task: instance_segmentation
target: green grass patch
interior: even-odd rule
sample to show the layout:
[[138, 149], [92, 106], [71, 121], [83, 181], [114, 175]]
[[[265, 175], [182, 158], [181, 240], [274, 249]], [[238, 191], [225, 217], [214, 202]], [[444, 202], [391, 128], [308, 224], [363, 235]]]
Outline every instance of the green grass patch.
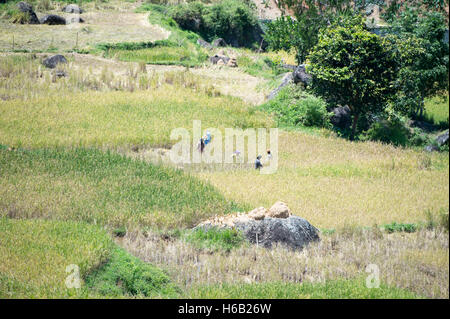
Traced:
[[70, 297], [81, 298], [88, 297], [90, 293], [83, 283], [80, 289], [66, 288], [65, 281], [71, 272], [66, 272], [66, 267], [72, 264], [78, 266], [81, 280], [92, 270], [107, 262], [113, 244], [107, 233], [98, 226], [81, 223], [37, 220], [18, 220], [0, 217], [0, 298], [66, 298]]
[[189, 297], [203, 299], [203, 298], [214, 299], [406, 299], [419, 298], [414, 294], [405, 290], [388, 286], [381, 284], [379, 288], [367, 288], [365, 284], [365, 280], [356, 279], [350, 280], [342, 280], [328, 281], [324, 283], [306, 283], [300, 284], [276, 282], [266, 283], [244, 284], [228, 284], [204, 286], [200, 286], [192, 289], [189, 294]]
[[238, 204], [227, 200], [212, 186], [180, 171], [135, 160], [113, 153], [90, 149], [57, 150], [9, 151], [2, 149], [0, 153], [0, 166], [2, 170], [0, 177], [0, 215], [5, 216], [25, 218], [39, 217], [63, 220], [73, 220], [106, 225], [115, 228], [131, 225], [166, 228], [175, 227], [191, 227], [200, 221], [216, 214], [225, 214], [239, 209]]
[[[97, 226], [83, 223], [40, 220], [23, 220], [11, 219], [2, 217], [0, 221], [0, 233], [2, 234], [0, 242], [0, 298], [66, 298], [131, 297], [177, 297], [178, 289], [170, 282], [170, 278], [161, 270], [136, 258], [115, 245], [104, 229]], [[70, 265], [75, 265], [79, 268], [80, 288], [67, 287], [66, 282], [74, 283], [73, 279], [76, 272]]]
[[[122, 61], [131, 62], [143, 62], [147, 64], [162, 65], [179, 65], [187, 67], [192, 67], [199, 66], [206, 62], [208, 58], [208, 55], [200, 49], [196, 49], [194, 44], [179, 45], [181, 46], [169, 42], [169, 45], [165, 46], [160, 45], [150, 48], [133, 50], [114, 49], [110, 49], [106, 52], [105, 56], [109, 58], [115, 58]], [[139, 43], [135, 44], [131, 44], [130, 47], [140, 47]]]
[[389, 233], [398, 232], [405, 232], [410, 233], [414, 232], [418, 230], [420, 226], [418, 224], [412, 223], [400, 223], [394, 222], [392, 223], [383, 225], [381, 228], [382, 229]]
[[179, 289], [170, 282], [170, 278], [160, 269], [144, 262], [128, 253], [120, 248], [116, 248], [112, 251], [112, 255], [108, 263], [91, 273], [86, 279], [86, 284], [89, 289], [95, 293], [103, 296], [114, 297], [146, 297], [159, 298], [163, 297], [174, 298], [179, 294]]
[[245, 241], [244, 237], [238, 230], [232, 229], [219, 229], [213, 228], [206, 230], [199, 228], [199, 229], [188, 231], [185, 233], [184, 237], [186, 241], [191, 243], [198, 248], [213, 251], [217, 251], [221, 250], [228, 251], [241, 246]]
[[[261, 77], [269, 80], [273, 80], [282, 74], [289, 71], [278, 64], [274, 62], [268, 57], [253, 55], [243, 54], [237, 57], [237, 63], [240, 69], [249, 74], [256, 77]], [[240, 52], [245, 52], [244, 50]]]
[[429, 121], [443, 128], [449, 128], [449, 98], [448, 94], [444, 96], [437, 96], [425, 100], [425, 118]]

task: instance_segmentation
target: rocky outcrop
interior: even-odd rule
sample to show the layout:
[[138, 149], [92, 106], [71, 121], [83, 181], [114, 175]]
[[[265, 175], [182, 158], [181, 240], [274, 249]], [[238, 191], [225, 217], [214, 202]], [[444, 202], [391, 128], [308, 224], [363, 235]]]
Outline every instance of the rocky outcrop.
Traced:
[[306, 65], [304, 64], [300, 64], [293, 73], [293, 79], [295, 84], [301, 83], [305, 85], [305, 86], [310, 84], [312, 80], [312, 76], [306, 72]]
[[227, 45], [227, 44], [223, 38], [219, 38], [215, 40], [214, 40], [212, 44], [213, 47], [226, 47]]
[[221, 52], [209, 58], [209, 60], [212, 64], [221, 66], [220, 65], [224, 66], [225, 65], [231, 67], [238, 67], [236, 58], [232, 57], [231, 58], [226, 56], [225, 56], [223, 52]]
[[446, 144], [449, 144], [449, 130], [448, 130], [442, 134], [439, 135], [436, 139], [436, 143], [440, 146], [442, 146]]
[[208, 49], [212, 49], [213, 47], [210, 43], [204, 40], [199, 38], [197, 41], [197, 44], [204, 48]]
[[282, 83], [275, 89], [271, 91], [267, 97], [268, 100], [270, 100], [276, 97], [283, 87], [284, 87], [290, 84], [291, 83], [293, 83], [293, 74], [294, 73], [290, 72], [288, 73], [287, 73], [283, 76]]
[[54, 55], [52, 56], [47, 58], [43, 60], [42, 64], [48, 68], [55, 68], [58, 64], [63, 63], [67, 63], [67, 59], [62, 55]]
[[65, 25], [66, 23], [66, 19], [63, 17], [57, 15], [51, 14], [47, 15], [45, 15], [40, 21], [41, 24], [54, 25]]
[[306, 220], [297, 216], [292, 216], [288, 207], [284, 202], [277, 202], [268, 210], [263, 207], [257, 208], [247, 213], [240, 213], [224, 216], [217, 216], [201, 223], [195, 227], [207, 230], [212, 228], [225, 229], [237, 229], [242, 232], [249, 242], [269, 248], [276, 244], [281, 244], [294, 249], [301, 249], [306, 246], [309, 242], [320, 240], [317, 229]]
[[213, 64], [226, 65], [230, 59], [229, 57], [223, 56], [217, 54], [209, 58], [209, 61]]
[[40, 22], [36, 14], [33, 10], [33, 7], [29, 4], [25, 2], [19, 2], [17, 5], [18, 9], [22, 12], [28, 15], [28, 19], [27, 23], [32, 24], [40, 24]]
[[447, 131], [439, 135], [435, 140], [433, 144], [428, 144], [430, 145], [425, 146], [424, 150], [428, 152], [439, 151], [441, 147], [447, 144], [448, 146], [449, 142], [449, 130], [447, 130]]

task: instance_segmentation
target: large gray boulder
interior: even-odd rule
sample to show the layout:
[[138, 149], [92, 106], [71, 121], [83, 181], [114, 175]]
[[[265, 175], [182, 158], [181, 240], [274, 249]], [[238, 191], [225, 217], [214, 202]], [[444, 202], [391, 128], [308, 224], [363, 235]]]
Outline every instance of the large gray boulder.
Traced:
[[256, 244], [269, 248], [278, 243], [299, 251], [311, 242], [320, 240], [317, 229], [306, 220], [297, 216], [291, 216], [287, 218], [275, 218], [267, 217], [261, 220], [251, 220], [244, 223], [236, 222], [236, 228], [240, 230], [250, 242]]
[[45, 15], [40, 21], [41, 24], [54, 25], [65, 25], [66, 23], [66, 19], [63, 17], [57, 15], [51, 14], [49, 15]]
[[335, 126], [340, 128], [345, 129], [350, 127], [352, 121], [350, 108], [347, 106], [339, 106], [341, 107], [337, 107], [332, 110], [333, 114], [333, 115], [330, 120], [331, 123]]
[[83, 11], [78, 5], [74, 4], [70, 4], [68, 5], [63, 7], [62, 10], [64, 12], [68, 13], [79, 14], [83, 13]]
[[312, 76], [306, 72], [306, 65], [304, 64], [300, 64], [296, 69], [293, 74], [293, 79], [295, 84], [301, 83], [305, 85], [305, 86], [310, 84], [312, 80]]
[[40, 24], [40, 22], [36, 14], [33, 10], [33, 7], [29, 4], [25, 2], [19, 2], [17, 5], [18, 9], [22, 12], [28, 14], [28, 23], [31, 24]]
[[67, 63], [67, 59], [62, 55], [54, 55], [52, 56], [47, 58], [43, 60], [42, 64], [48, 68], [55, 68], [58, 64], [63, 63]]

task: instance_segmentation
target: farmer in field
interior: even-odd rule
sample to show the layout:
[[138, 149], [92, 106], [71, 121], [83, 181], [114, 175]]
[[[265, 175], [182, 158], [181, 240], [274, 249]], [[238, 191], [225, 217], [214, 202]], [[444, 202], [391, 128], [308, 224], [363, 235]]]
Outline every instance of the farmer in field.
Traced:
[[201, 137], [197, 147], [199, 148], [197, 149], [201, 152], [199, 153], [203, 153], [205, 147], [205, 143], [203, 137]]
[[208, 130], [206, 133], [206, 137], [205, 135], [204, 140], [205, 146], [211, 142], [212, 136], [211, 138], [211, 134]]
[[203, 153], [205, 146], [210, 143], [212, 139], [211, 134], [208, 130], [206, 134], [206, 135], [200, 139], [198, 146], [199, 151], [202, 153]]
[[262, 156], [260, 155], [258, 155], [255, 162], [255, 169], [260, 170], [263, 166], [261, 162], [261, 160]]

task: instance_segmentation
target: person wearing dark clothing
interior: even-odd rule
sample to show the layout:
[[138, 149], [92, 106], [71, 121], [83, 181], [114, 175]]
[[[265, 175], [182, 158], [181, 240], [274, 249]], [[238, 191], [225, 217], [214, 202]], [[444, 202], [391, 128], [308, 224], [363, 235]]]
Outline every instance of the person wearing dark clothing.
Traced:
[[198, 148], [201, 153], [203, 153], [205, 146], [205, 142], [203, 138], [201, 138], [198, 145]]
[[262, 168], [263, 166], [261, 162], [261, 160], [262, 156], [260, 155], [259, 154], [255, 162], [255, 169], [259, 169], [258, 170]]

